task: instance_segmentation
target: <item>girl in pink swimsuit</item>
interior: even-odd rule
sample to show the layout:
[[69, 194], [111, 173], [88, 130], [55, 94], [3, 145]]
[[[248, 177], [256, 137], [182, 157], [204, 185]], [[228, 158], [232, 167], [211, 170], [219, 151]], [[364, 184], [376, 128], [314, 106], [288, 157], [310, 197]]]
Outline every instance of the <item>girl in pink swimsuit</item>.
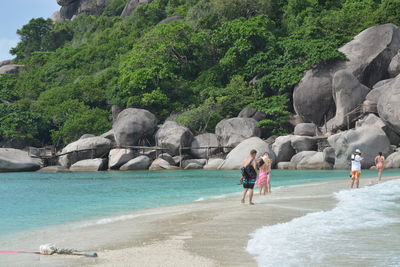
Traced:
[[255, 185], [260, 187], [260, 195], [264, 194], [264, 195], [271, 192], [270, 185], [270, 169], [271, 161], [269, 158], [267, 153], [265, 153], [262, 158], [262, 159], [264, 162], [264, 164], [259, 167], [260, 170], [258, 178]]

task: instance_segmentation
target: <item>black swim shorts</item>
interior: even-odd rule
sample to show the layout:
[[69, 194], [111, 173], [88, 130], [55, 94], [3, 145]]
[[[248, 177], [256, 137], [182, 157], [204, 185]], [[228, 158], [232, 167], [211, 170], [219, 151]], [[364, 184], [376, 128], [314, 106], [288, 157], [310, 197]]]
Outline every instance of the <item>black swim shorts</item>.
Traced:
[[247, 182], [243, 183], [243, 188], [252, 189], [254, 188], [255, 183], [245, 183]]

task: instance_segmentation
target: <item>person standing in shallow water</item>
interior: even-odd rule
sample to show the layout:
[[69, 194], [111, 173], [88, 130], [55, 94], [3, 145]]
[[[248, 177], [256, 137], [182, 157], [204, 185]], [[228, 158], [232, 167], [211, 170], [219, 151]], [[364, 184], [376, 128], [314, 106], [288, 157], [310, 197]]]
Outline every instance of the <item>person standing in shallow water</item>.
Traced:
[[267, 152], [263, 154], [259, 163], [259, 175], [255, 185], [260, 187], [260, 195], [268, 193], [271, 193], [270, 179], [271, 163], [271, 158], [270, 160], [269, 155]]
[[353, 188], [355, 182], [356, 182], [356, 186], [358, 189], [359, 185], [359, 181], [361, 173], [361, 162], [363, 159], [361, 156], [361, 151], [358, 149], [357, 148], [355, 152], [351, 157], [351, 186], [349, 187]]
[[384, 166], [385, 158], [382, 154], [382, 152], [379, 152], [377, 156], [375, 158], [375, 164], [378, 171], [378, 175], [377, 182], [379, 182], [381, 181], [382, 173]]
[[253, 201], [252, 203], [253, 195], [253, 191], [255, 183], [257, 179], [257, 170], [255, 156], [256, 158], [257, 151], [253, 149], [253, 150], [250, 151], [250, 156], [246, 158], [243, 162], [242, 169], [241, 167], [242, 174], [243, 190], [241, 202], [245, 204], [245, 200], [248, 190], [249, 192], [249, 203], [250, 205], [254, 205]]

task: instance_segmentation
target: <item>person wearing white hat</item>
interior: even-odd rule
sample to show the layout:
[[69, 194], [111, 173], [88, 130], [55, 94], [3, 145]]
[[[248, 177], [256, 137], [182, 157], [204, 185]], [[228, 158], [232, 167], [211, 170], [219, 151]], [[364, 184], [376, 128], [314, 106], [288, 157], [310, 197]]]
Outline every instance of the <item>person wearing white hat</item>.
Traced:
[[359, 186], [359, 181], [361, 173], [361, 161], [365, 160], [361, 157], [361, 151], [358, 149], [356, 149], [354, 154], [352, 155], [351, 156], [351, 183], [350, 188], [353, 188], [355, 182], [357, 189]]

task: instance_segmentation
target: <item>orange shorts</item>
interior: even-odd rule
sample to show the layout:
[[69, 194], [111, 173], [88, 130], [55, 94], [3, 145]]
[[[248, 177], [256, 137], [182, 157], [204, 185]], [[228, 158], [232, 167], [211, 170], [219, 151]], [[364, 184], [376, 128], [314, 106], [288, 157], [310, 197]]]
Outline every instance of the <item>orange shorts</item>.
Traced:
[[353, 181], [354, 180], [356, 180], [360, 179], [360, 172], [358, 171], [352, 171], [351, 173]]

